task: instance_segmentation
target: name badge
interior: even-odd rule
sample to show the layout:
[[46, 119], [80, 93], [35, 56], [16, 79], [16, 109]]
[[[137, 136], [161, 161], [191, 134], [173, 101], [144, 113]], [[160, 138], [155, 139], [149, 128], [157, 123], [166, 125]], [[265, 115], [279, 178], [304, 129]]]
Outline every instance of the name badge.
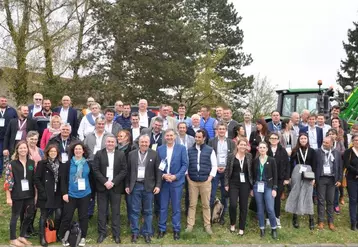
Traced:
[[66, 153], [61, 153], [61, 159], [63, 163], [67, 162], [68, 160], [68, 154]]
[[292, 152], [292, 148], [291, 145], [287, 145], [286, 147], [286, 151], [287, 153], [291, 153]]
[[22, 191], [28, 191], [29, 189], [29, 183], [27, 179], [22, 179], [21, 181], [21, 185]]
[[51, 126], [49, 121], [47, 124], [47, 128], [50, 128]]
[[93, 154], [95, 155], [97, 152], [98, 150], [99, 152], [100, 148], [96, 146], [94, 148]]
[[324, 168], [323, 172], [325, 173], [323, 174], [331, 174], [331, 170], [330, 166], [326, 166], [322, 167]]
[[307, 167], [302, 165], [301, 166], [299, 171], [300, 175], [302, 172], [306, 172], [307, 171]]
[[330, 157], [332, 163], [333, 161], [334, 163], [334, 158], [333, 153]]
[[0, 118], [0, 127], [4, 127], [5, 125], [5, 119], [4, 118]]
[[159, 168], [161, 171], [165, 171], [164, 170], [166, 166], [166, 164], [165, 160], [162, 160], [160, 163]]
[[144, 179], [145, 177], [145, 167], [138, 167], [138, 178], [140, 179]]
[[106, 171], [106, 175], [108, 179], [112, 181], [113, 179], [113, 168], [109, 167], [107, 167]]
[[86, 188], [85, 179], [83, 178], [79, 178], [78, 181], [78, 190], [86, 190]]
[[240, 173], [240, 181], [241, 183], [245, 183], [246, 182], [245, 179], [245, 174], [244, 173]]
[[316, 149], [318, 149], [318, 145], [316, 144], [311, 144], [311, 148]]
[[152, 145], [151, 149], [155, 151], [157, 150], [158, 145], [159, 144], [156, 143], [152, 144]]
[[221, 167], [225, 167], [226, 157], [226, 155], [219, 155], [219, 160], [218, 164], [219, 162], [218, 166]]
[[18, 141], [22, 139], [22, 135], [23, 131], [19, 130], [18, 130], [16, 134], [15, 140], [16, 140]]
[[262, 193], [264, 193], [264, 182], [258, 182], [257, 185], [257, 192]]

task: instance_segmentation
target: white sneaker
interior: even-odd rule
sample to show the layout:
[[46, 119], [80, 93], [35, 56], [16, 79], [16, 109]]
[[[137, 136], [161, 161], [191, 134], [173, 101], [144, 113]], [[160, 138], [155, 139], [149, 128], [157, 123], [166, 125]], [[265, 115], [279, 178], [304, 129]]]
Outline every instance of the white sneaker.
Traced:
[[271, 227], [269, 219], [267, 217], [266, 221], [266, 225], [267, 227]]
[[81, 238], [81, 240], [79, 244], [79, 246], [84, 247], [86, 243], [86, 242], [85, 238]]
[[276, 218], [277, 228], [281, 229], [281, 227], [280, 218]]

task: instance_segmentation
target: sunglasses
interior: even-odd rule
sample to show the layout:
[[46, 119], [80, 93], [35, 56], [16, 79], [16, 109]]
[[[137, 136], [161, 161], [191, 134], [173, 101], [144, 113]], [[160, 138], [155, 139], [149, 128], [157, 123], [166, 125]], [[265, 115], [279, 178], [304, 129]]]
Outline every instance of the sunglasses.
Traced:
[[42, 101], [42, 99], [37, 98], [34, 100], [38, 101]]

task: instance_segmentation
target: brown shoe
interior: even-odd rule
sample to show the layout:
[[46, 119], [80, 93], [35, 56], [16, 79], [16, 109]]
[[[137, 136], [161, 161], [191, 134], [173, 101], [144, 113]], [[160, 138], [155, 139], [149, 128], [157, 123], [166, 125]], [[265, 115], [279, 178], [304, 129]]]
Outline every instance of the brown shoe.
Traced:
[[342, 195], [339, 200], [340, 204], [343, 205], [345, 204], [344, 198]]
[[318, 224], [318, 228], [319, 230], [323, 230], [324, 228], [324, 223], [323, 222], [319, 222]]
[[15, 240], [10, 240], [10, 246], [15, 247], [22, 247], [26, 246], [17, 239], [13, 239]]
[[328, 225], [330, 230], [333, 231], [335, 231], [335, 227], [333, 223], [329, 223]]
[[31, 245], [33, 244], [26, 239], [27, 238], [22, 237], [18, 237], [18, 239], [22, 244], [27, 245]]

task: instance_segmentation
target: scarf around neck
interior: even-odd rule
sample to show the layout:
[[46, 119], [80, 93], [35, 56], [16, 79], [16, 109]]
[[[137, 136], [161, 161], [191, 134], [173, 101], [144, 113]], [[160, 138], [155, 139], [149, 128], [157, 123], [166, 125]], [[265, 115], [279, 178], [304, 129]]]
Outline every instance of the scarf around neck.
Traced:
[[75, 165], [77, 167], [77, 171], [75, 175], [74, 181], [77, 182], [78, 182], [78, 179], [82, 178], [83, 168], [86, 162], [86, 159], [82, 157], [82, 159], [78, 160], [76, 160], [74, 156], [73, 156], [71, 160], [71, 164]]

